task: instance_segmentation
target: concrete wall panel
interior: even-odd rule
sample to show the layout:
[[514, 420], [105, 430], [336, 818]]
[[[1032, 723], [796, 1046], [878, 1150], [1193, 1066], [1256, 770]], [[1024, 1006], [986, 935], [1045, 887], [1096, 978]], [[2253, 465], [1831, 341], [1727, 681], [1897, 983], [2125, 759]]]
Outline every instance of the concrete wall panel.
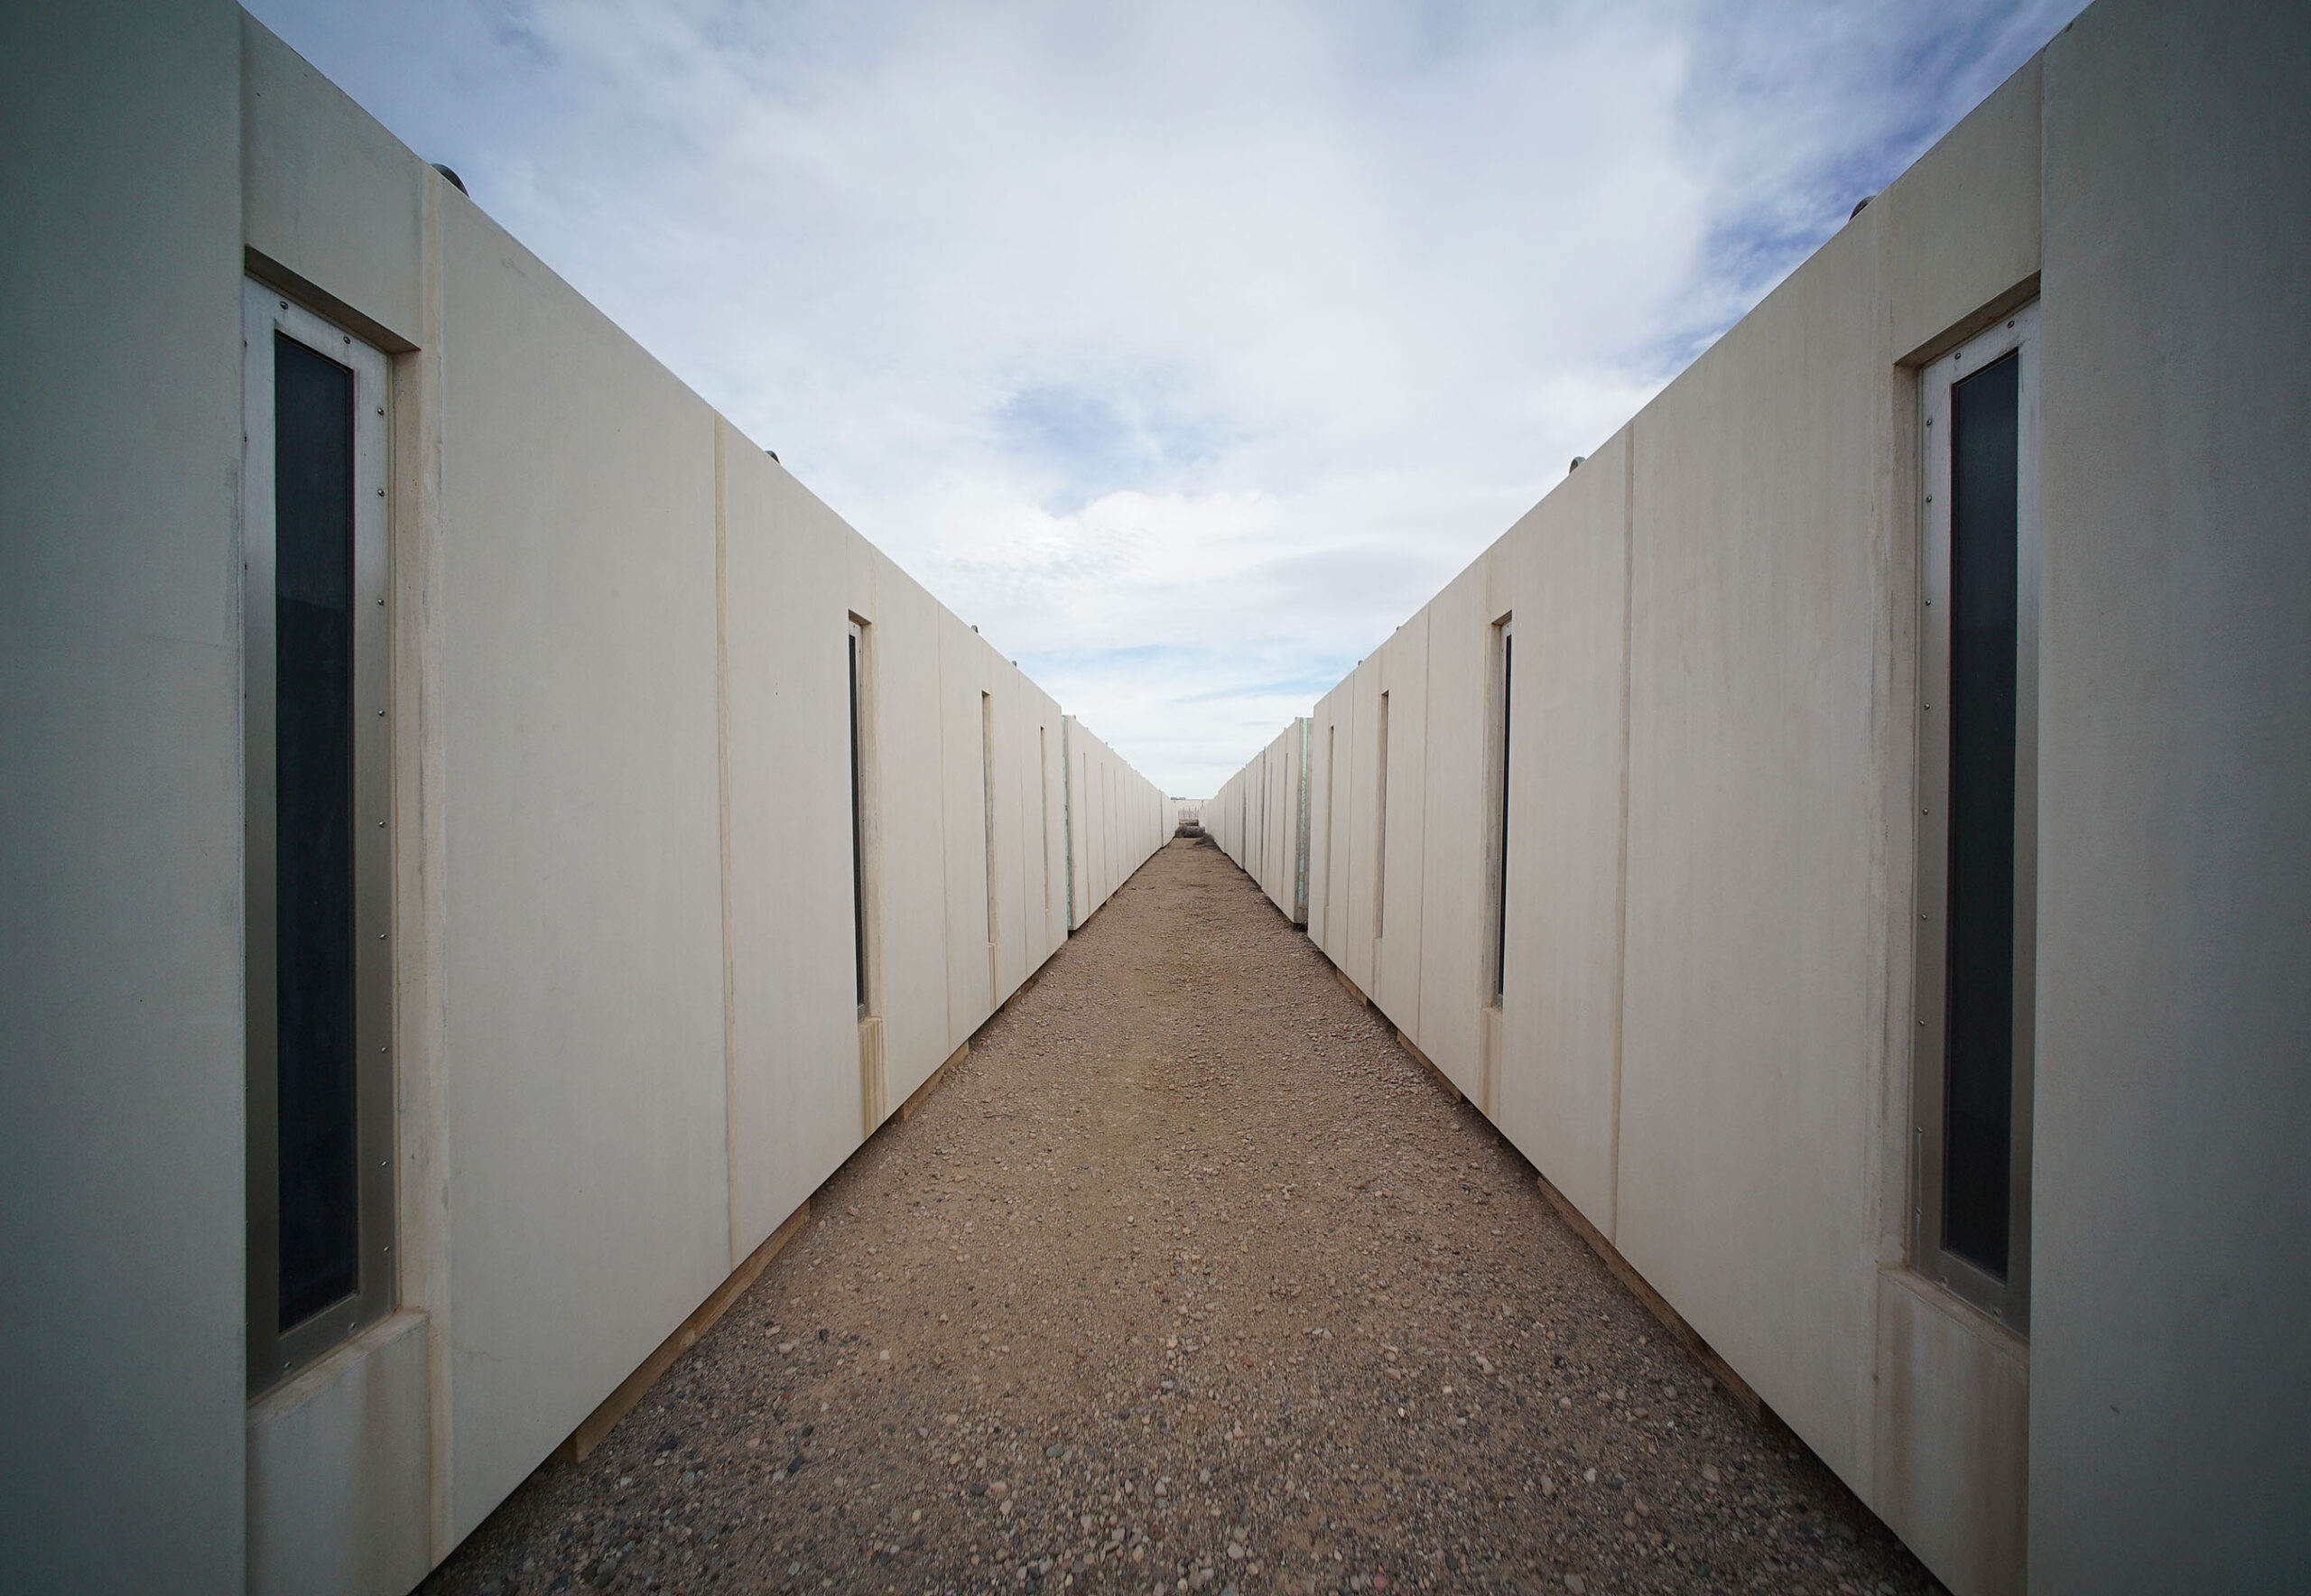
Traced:
[[447, 428], [441, 515], [446, 561], [447, 1014], [456, 1533], [468, 1531], [715, 1286], [730, 1258], [725, 1155], [716, 571], [715, 417], [701, 402], [472, 205], [459, 201], [443, 220]]
[[1887, 552], [1872, 543], [1890, 412], [1875, 325], [1872, 208], [1818, 253], [1641, 414], [1633, 430], [1626, 984], [1616, 1245], [1846, 1480], [1864, 1484], [1873, 1276], [1857, 1266], [1874, 1255], [1868, 1177], [1882, 1065], [1888, 909], [1878, 784], [1886, 734]]
[[2298, 6], [2241, 4], [2185, 8], [2111, 0], [2088, 11], [2046, 51], [2042, 494], [2045, 558], [2031, 1415], [2030, 1581], [2042, 1592], [2301, 1589], [2311, 1581], [2311, 1378], [2298, 1352], [2311, 1310], [2311, 1202], [2301, 1173], [2311, 1102], [2304, 1040], [2311, 941], [2302, 795], [2311, 783], [2311, 545], [2301, 496], [2311, 424], [2311, 18]]
[[1415, 1033], [1419, 1025], [1420, 942], [1425, 853], [1425, 766], [1429, 617], [1425, 610], [1403, 625], [1371, 657], [1378, 667], [1378, 691], [1387, 694], [1386, 731], [1378, 731], [1379, 708], [1376, 700], [1375, 757], [1380, 760], [1375, 778], [1386, 784], [1385, 802], [1378, 809], [1375, 844], [1379, 859], [1373, 982], [1367, 991], [1400, 1030]]
[[1482, 1018], [1492, 995], [1485, 989], [1490, 958], [1484, 947], [1492, 889], [1483, 877], [1495, 828], [1487, 758], [1493, 617], [1487, 609], [1487, 560], [1479, 559], [1432, 600], [1428, 636], [1425, 731], [1419, 780], [1425, 807], [1415, 841], [1421, 852], [1417, 1024], [1406, 1026], [1425, 1055], [1467, 1097], [1482, 1097]]
[[252, 1596], [290, 1596], [311, 1591], [343, 1592], [348, 1596], [401, 1596], [420, 1583], [429, 1568], [430, 1470], [428, 1327], [423, 1314], [394, 1314], [251, 1406], [248, 1425], [248, 1590]]
[[243, 1585], [245, 1146], [237, 477], [240, 459], [239, 15], [233, 6], [190, 2], [9, 8], [0, 14], [0, 139], [14, 154], [0, 179], [0, 336], [7, 351], [0, 456], [0, 814], [7, 840], [0, 879], [0, 1379], [14, 1444], [0, 1465], [0, 1534], [9, 1583], [31, 1590], [239, 1591]]
[[854, 1150], [862, 1135], [853, 937], [846, 565], [856, 534], [781, 467], [722, 422], [725, 546], [725, 640], [729, 831], [731, 1266], [746, 1257]]
[[423, 193], [435, 177], [358, 105], [262, 25], [243, 15], [242, 220], [247, 246], [297, 277], [308, 298], [323, 284], [316, 311], [360, 319], [357, 329], [391, 348], [412, 348], [422, 339]]
[[1515, 585], [1516, 663], [1510, 736], [1509, 886], [1502, 1048], [1494, 1118], [1544, 1173], [1609, 1239], [1614, 1234], [1620, 1057], [1625, 598], [1629, 442], [1626, 431], [1596, 450], [1566, 483], [1522, 520], [1505, 540], [1523, 578]]

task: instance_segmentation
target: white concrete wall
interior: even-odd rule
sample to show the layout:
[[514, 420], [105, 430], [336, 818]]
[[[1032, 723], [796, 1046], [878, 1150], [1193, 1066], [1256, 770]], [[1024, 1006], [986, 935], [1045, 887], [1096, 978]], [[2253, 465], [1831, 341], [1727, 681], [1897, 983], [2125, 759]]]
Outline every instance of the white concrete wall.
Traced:
[[[19, 1428], [0, 1505], [10, 1576], [47, 1590], [404, 1589], [469, 1532], [1065, 940], [1071, 808], [1080, 918], [1168, 835], [1168, 801], [998, 654], [278, 40], [223, 2], [97, 5], [8, 31], [6, 119], [18, 148], [60, 141], [51, 160], [8, 175], [5, 534], [9, 853], [5, 900], [5, 1346]], [[400, 1313], [251, 1406], [243, 1360], [245, 1188], [238, 518], [241, 280], [246, 268], [388, 351], [394, 372], [391, 549]], [[847, 627], [855, 617], [869, 637], [867, 764], [873, 1015], [863, 1027], [853, 1001]]]
[[2105, 0], [2047, 49], [2045, 68], [2044, 530], [2046, 604], [2042, 684], [2042, 844], [2039, 937], [2029, 1549], [2034, 1589], [2060, 1591], [2311, 1589], [2311, 1373], [2301, 1355], [2311, 1309], [2311, 1190], [2302, 1175], [2311, 1114], [2305, 1021], [2311, 1004], [2311, 847], [2301, 818], [2311, 770], [2311, 540], [2303, 485], [2311, 472], [2311, 13], [2288, 5], [2172, 7]]
[[[2311, 32], [2297, 10], [2102, 0], [1898, 180], [1314, 708], [1311, 747], [1309, 934], [1956, 1591], [2294, 1588], [2311, 1575], [2311, 1380], [2295, 1352], [2311, 1297], [2311, 1206], [2296, 1170], [2311, 1117], [2302, 1053], [2311, 860], [2292, 810], [2310, 775], [2311, 547], [2304, 523], [2311, 227]], [[2046, 548], [2033, 1308], [2026, 1341], [1907, 1269], [1917, 585], [1917, 366], [2034, 294], [2042, 294], [2040, 506]], [[1486, 1009], [1486, 663], [1491, 625], [1515, 622], [1506, 1002]], [[1266, 888], [1264, 840], [1248, 826], [1222, 840]], [[1267, 753], [1221, 789], [1220, 825], [1264, 769]], [[1390, 701], [1384, 835], [1378, 734], [1380, 693]]]
[[1066, 811], [1072, 853], [1072, 926], [1083, 924], [1173, 833], [1168, 798], [1072, 717], [1066, 718]]
[[244, 1167], [237, 515], [240, 311], [238, 19], [230, 6], [95, 5], [0, 11], [0, 137], [14, 154], [0, 173], [0, 1404], [11, 1444], [0, 1449], [0, 1582], [24, 1590], [237, 1591], [243, 1587]]
[[1299, 905], [1299, 877], [1304, 859], [1302, 778], [1307, 721], [1296, 719], [1203, 805], [1203, 822], [1228, 857], [1248, 873], [1277, 909], [1296, 924], [1304, 919]]

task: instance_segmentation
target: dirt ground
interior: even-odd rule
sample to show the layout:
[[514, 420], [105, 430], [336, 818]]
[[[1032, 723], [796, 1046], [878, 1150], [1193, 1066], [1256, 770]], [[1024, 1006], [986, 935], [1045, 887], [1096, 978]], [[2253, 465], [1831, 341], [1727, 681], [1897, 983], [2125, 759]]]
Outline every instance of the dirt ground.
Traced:
[[987, 1028], [913, 1120], [887, 1124], [814, 1199], [812, 1225], [584, 1463], [544, 1465], [428, 1581], [427, 1591], [1935, 1591], [1935, 1583], [1808, 1452], [1742, 1412], [1549, 1207], [1523, 1159], [1469, 1107], [1453, 1103], [1216, 848], [1179, 840], [1163, 849]]

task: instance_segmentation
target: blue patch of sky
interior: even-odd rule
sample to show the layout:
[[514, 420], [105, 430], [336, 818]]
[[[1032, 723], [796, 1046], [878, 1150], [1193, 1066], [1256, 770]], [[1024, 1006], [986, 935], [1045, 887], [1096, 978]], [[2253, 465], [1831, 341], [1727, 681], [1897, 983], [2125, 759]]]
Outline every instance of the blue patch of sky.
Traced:
[[[1706, 320], [1672, 325], [1638, 354], [1633, 365], [1644, 377], [1663, 382], [1677, 375], [1847, 223], [1857, 202], [1884, 190], [2051, 37], [2077, 8], [2070, 0], [2026, 0], [2020, 5], [1991, 4], [1954, 7], [1893, 38], [1874, 60], [1859, 63], [1859, 97], [1869, 101], [1852, 126], [1859, 143], [1827, 146], [1811, 168], [1792, 172], [1782, 183], [1749, 192], [1743, 203], [1714, 220], [1702, 245], [1701, 277], [1716, 292], [1705, 296]], [[1696, 53], [1706, 58], [1740, 58], [1755, 51], [1755, 39], [1740, 37], [1757, 19], [1705, 12]], [[1708, 82], [1712, 92], [1742, 97], [1796, 92], [1798, 87], [1776, 74], [1789, 60], [1768, 57], [1768, 63], [1747, 72], [1738, 66]]]
[[1052, 515], [1068, 515], [1112, 492], [1158, 489], [1215, 460], [1236, 438], [1234, 431], [1218, 420], [1147, 398], [1120, 400], [1073, 382], [1049, 382], [1016, 389], [994, 411], [993, 419], [998, 439], [1007, 452], [1044, 475], [1049, 485], [1043, 506]]
[[1327, 663], [1295, 676], [1260, 681], [1238, 682], [1206, 691], [1179, 696], [1170, 701], [1183, 705], [1276, 697], [1304, 697], [1310, 705], [1345, 679], [1358, 662], [1353, 656], [1341, 655]]
[[1295, 668], [1286, 675], [1251, 680], [1232, 677], [1228, 685], [1178, 697], [1176, 703], [1201, 703], [1276, 694], [1318, 693], [1330, 690], [1355, 666], [1357, 656], [1342, 652], [1309, 657], [1298, 639], [1250, 640], [1239, 646], [1226, 648], [1200, 645], [1140, 645], [1030, 652], [1018, 655], [1018, 663], [1032, 675], [1041, 673], [1100, 673], [1128, 670], [1137, 673], [1178, 672], [1185, 681], [1207, 682], [1214, 672], [1258, 670], [1276, 658], [1288, 659]]

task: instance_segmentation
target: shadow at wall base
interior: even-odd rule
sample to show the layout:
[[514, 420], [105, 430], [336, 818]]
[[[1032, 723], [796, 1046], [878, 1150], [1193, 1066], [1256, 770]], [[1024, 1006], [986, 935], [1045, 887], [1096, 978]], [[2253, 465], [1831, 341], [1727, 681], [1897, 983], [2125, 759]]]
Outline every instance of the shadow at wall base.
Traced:
[[[811, 1204], [807, 1198], [756, 1249], [582, 1422], [552, 1454], [553, 1461], [580, 1462], [591, 1454], [664, 1374], [730, 1308], [793, 1239], [808, 1227]], [[970, 1044], [968, 1040], [955, 1050], [884, 1124], [905, 1123], [915, 1116], [952, 1070], [970, 1055]]]
[[555, 1452], [555, 1461], [574, 1462], [585, 1460], [677, 1359], [713, 1325], [787, 1244], [809, 1225], [810, 1204], [807, 1199], [607, 1398]]
[[1682, 1347], [1696, 1359], [1740, 1407], [1768, 1430], [1769, 1442], [1787, 1449], [1803, 1443], [1725, 1359], [1629, 1265], [1619, 1251], [1545, 1176], [1536, 1172], [1535, 1180], [1540, 1191], [1566, 1223]]

